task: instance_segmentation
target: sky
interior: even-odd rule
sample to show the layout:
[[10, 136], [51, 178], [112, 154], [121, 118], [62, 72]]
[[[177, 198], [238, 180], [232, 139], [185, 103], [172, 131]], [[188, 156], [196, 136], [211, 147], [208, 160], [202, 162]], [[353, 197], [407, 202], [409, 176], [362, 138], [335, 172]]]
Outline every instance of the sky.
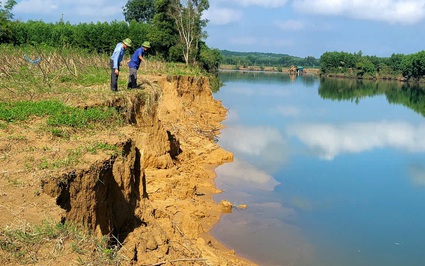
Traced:
[[[341, 52], [356, 53], [360, 52], [364, 55], [374, 55], [380, 57], [388, 57], [394, 54], [410, 54], [425, 50], [424, 40], [425, 32], [425, 0], [209, 0], [210, 8], [204, 12], [204, 18], [209, 20], [206, 30], [209, 36], [205, 41], [210, 48], [242, 52], [257, 52], [287, 54], [293, 56], [303, 57], [312, 56], [318, 58], [325, 52]], [[124, 20], [122, 9], [128, 0], [90, 0], [17, 0], [17, 4], [13, 9], [14, 19], [23, 21], [32, 20], [42, 20], [46, 22], [58, 22], [61, 18], [73, 24], [93, 22], [110, 22], [114, 20]]]

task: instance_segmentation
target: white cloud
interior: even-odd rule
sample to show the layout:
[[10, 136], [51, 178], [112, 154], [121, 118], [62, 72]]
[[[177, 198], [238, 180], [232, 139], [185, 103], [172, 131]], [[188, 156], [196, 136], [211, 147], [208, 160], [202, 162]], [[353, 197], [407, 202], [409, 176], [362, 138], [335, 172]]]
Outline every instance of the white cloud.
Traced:
[[414, 24], [425, 18], [425, 0], [358, 0], [354, 1], [350, 0], [317, 0], [313, 1], [307, 0], [294, 0], [293, 5], [295, 9], [301, 12], [326, 15], [346, 16], [358, 19], [380, 21], [384, 21], [389, 23], [410, 24]]
[[204, 17], [208, 19], [210, 24], [219, 25], [224, 25], [237, 22], [241, 20], [242, 16], [242, 12], [238, 10], [227, 8], [223, 8], [211, 7], [204, 13]]
[[223, 141], [220, 140], [220, 145], [233, 152], [251, 156], [275, 157], [276, 154], [270, 156], [270, 148], [275, 147], [280, 147], [284, 146], [284, 142], [283, 138], [278, 130], [273, 128], [263, 127], [251, 127], [236, 126], [232, 127], [226, 128], [222, 131]]
[[226, 186], [237, 186], [240, 190], [244, 190], [253, 191], [258, 190], [273, 191], [275, 186], [279, 184], [272, 176], [248, 163], [237, 159], [236, 158], [232, 163], [225, 164], [215, 169], [216, 174], [222, 179]]
[[357, 153], [378, 148], [390, 147], [400, 149], [409, 152], [425, 152], [425, 125], [416, 126], [403, 122], [389, 122], [383, 121], [374, 123], [352, 123], [338, 126], [327, 124], [312, 124], [296, 125], [289, 128], [288, 131], [290, 135], [294, 135], [307, 145], [310, 149], [318, 153], [322, 158], [330, 160], [342, 153]]
[[242, 158], [250, 161], [256, 166], [262, 169], [267, 169], [267, 172], [272, 173], [286, 163], [289, 150], [281, 134], [277, 129], [268, 127], [257, 127], [235, 126], [222, 129], [222, 133], [218, 144], [225, 149], [235, 154], [235, 158]]

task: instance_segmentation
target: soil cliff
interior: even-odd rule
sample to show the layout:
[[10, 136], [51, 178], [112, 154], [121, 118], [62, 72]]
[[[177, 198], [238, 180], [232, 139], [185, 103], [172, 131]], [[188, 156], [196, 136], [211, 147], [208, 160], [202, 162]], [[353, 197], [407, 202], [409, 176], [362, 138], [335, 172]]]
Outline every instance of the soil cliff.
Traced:
[[[107, 106], [115, 108], [125, 115], [127, 124], [116, 130], [74, 136], [68, 141], [58, 140], [38, 130], [43, 123], [42, 119], [33, 119], [30, 123], [13, 125], [0, 129], [0, 149], [2, 165], [0, 176], [0, 224], [12, 227], [30, 223], [38, 224], [47, 219], [60, 220], [79, 224], [99, 235], [108, 236], [113, 243], [120, 247], [119, 251], [125, 259], [122, 263], [128, 265], [251, 265], [252, 263], [236, 256], [233, 251], [227, 250], [207, 233], [218, 220], [223, 210], [223, 205], [214, 202], [212, 194], [220, 192], [214, 186], [214, 166], [233, 160], [233, 155], [219, 147], [215, 142], [227, 110], [213, 98], [207, 78], [151, 76], [146, 78], [147, 86], [142, 90], [119, 92], [103, 99], [74, 103], [83, 108], [94, 106]], [[53, 170], [46, 167], [29, 167], [36, 162], [45, 162], [58, 157], [71, 147], [85, 146], [93, 139], [118, 146], [118, 152], [113, 154], [84, 154], [76, 167], [65, 167]], [[35, 264], [40, 265], [76, 264], [76, 257], [69, 256], [41, 256]], [[142, 97], [140, 91], [147, 92], [149, 97]]]

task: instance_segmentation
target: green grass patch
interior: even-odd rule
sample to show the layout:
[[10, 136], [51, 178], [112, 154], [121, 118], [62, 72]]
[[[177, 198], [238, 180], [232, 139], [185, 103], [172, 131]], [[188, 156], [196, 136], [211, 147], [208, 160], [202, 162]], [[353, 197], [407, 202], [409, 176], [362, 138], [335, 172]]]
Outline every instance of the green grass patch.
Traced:
[[[92, 108], [84, 109], [67, 106], [60, 102], [52, 100], [47, 100], [38, 102], [30, 101], [22, 101], [7, 103], [0, 103], [0, 120], [8, 122], [25, 121], [33, 117], [47, 117], [47, 125], [55, 127], [68, 126], [66, 127], [82, 128], [86, 127], [92, 123], [109, 122], [112, 120], [119, 120], [117, 112], [114, 108]], [[60, 136], [62, 132], [52, 132], [52, 134]]]
[[87, 152], [91, 153], [92, 154], [96, 154], [99, 150], [104, 151], [109, 151], [113, 153], [113, 154], [118, 153], [118, 147], [115, 146], [115, 145], [99, 142], [97, 142], [86, 148]]

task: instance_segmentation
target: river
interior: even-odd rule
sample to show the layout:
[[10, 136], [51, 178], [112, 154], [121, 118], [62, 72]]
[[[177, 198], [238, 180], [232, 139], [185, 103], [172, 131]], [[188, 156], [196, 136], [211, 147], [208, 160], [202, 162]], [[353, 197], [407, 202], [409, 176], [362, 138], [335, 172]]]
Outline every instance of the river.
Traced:
[[229, 111], [218, 144], [234, 154], [234, 161], [217, 168], [216, 186], [224, 192], [215, 196], [217, 202], [223, 199], [230, 200], [234, 205], [247, 204], [247, 209], [234, 209], [231, 214], [225, 214], [211, 232], [215, 237], [238, 254], [262, 265], [337, 266], [360, 266], [425, 265], [425, 118], [425, 91], [394, 82], [379, 82], [333, 79], [319, 79], [312, 75], [292, 76], [281, 73], [249, 72], [220, 72], [223, 85], [214, 95]]

